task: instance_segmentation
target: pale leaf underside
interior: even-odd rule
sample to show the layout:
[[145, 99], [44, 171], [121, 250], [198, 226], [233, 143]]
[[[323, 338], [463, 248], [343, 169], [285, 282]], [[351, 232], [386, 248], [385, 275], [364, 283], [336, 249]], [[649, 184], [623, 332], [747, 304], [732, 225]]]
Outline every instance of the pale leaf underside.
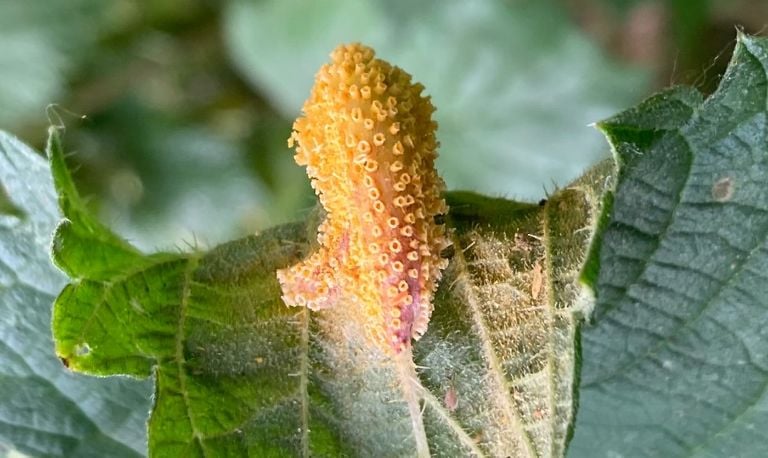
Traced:
[[438, 292], [429, 332], [412, 350], [393, 360], [366, 346], [353, 306], [345, 303], [319, 313], [282, 305], [274, 271], [298, 261], [312, 251], [316, 222], [284, 226], [221, 246], [207, 253], [141, 255], [86, 216], [63, 165], [57, 133], [53, 132], [50, 155], [68, 223], [58, 228], [53, 256], [75, 281], [63, 291], [54, 308], [54, 328], [58, 353], [73, 369], [96, 374], [129, 374], [141, 377], [156, 375], [155, 405], [148, 425], [151, 456], [336, 456], [340, 454], [370, 456], [412, 455], [559, 456], [563, 453], [573, 412], [574, 347], [580, 300], [585, 297], [578, 278], [594, 226], [600, 194], [611, 164], [604, 164], [594, 181], [585, 180], [555, 194], [545, 205], [520, 204], [463, 193], [448, 193], [452, 209], [447, 222], [453, 232], [454, 256]]

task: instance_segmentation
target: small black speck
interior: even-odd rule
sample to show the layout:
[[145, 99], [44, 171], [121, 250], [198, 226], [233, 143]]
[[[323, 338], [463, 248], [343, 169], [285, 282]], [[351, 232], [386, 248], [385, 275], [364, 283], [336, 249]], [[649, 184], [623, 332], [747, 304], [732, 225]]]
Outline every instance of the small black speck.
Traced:
[[455, 250], [454, 245], [450, 245], [442, 250], [440, 254], [441, 258], [450, 259], [454, 256], [455, 252]]
[[539, 206], [542, 207], [546, 205], [547, 201], [547, 199], [541, 199], [538, 203]]
[[437, 214], [434, 216], [434, 220], [435, 224], [440, 225], [441, 225], [445, 224], [446, 220], [446, 215], [444, 214]]

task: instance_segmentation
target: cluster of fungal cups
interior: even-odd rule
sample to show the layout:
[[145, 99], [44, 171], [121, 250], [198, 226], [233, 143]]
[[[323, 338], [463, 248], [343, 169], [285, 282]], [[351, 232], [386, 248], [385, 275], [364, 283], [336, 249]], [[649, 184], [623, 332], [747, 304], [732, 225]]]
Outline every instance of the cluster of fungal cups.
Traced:
[[441, 194], [445, 184], [435, 171], [437, 123], [432, 120], [433, 107], [428, 96], [420, 95], [424, 88], [401, 69], [376, 58], [372, 49], [359, 44], [339, 46], [331, 55], [332, 62], [320, 68], [310, 96], [303, 106], [303, 116], [295, 121], [288, 146], [295, 147], [296, 163], [306, 167], [312, 186], [325, 210], [326, 218], [318, 229], [319, 249], [301, 263], [277, 272], [286, 304], [318, 310], [342, 304], [354, 314], [348, 318], [361, 322], [368, 341], [390, 354], [409, 348], [412, 338], [418, 339], [426, 330], [432, 308], [432, 298], [446, 261], [439, 254], [449, 243], [441, 218], [448, 211]]

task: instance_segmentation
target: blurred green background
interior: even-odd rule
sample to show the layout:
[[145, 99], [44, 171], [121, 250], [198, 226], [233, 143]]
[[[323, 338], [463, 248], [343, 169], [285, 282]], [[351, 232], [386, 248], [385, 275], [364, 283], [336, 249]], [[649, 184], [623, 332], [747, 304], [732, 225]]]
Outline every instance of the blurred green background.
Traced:
[[[437, 108], [441, 154], [438, 165], [450, 188], [475, 190], [492, 195], [536, 200], [579, 175], [585, 168], [608, 154], [606, 142], [589, 124], [629, 107], [659, 88], [673, 84], [690, 84], [711, 93], [730, 58], [737, 26], [758, 34], [768, 25], [768, 0], [269, 0], [0, 0], [0, 128], [13, 133], [42, 152], [49, 122], [67, 126], [65, 139], [78, 186], [104, 221], [145, 250], [203, 248], [280, 223], [302, 218], [315, 202], [303, 170], [294, 164], [286, 140], [317, 69], [338, 43], [361, 40], [424, 83]], [[11, 453], [0, 444], [0, 457]]]
[[303, 169], [295, 166], [285, 140], [312, 83], [314, 73], [337, 43], [355, 40], [375, 46], [379, 55], [410, 71], [435, 99], [441, 144], [439, 166], [449, 186], [531, 201], [566, 183], [608, 152], [606, 143], [589, 124], [632, 105], [663, 85], [688, 83], [710, 92], [728, 61], [737, 24], [755, 34], [768, 23], [768, 2], [761, 0], [560, 0], [425, 0], [305, 0], [160, 0], [148, 2], [125, 0], [0, 0], [0, 126], [42, 151], [48, 121], [67, 125], [66, 141], [77, 181], [98, 215], [143, 249], [204, 247], [303, 216], [314, 203]]

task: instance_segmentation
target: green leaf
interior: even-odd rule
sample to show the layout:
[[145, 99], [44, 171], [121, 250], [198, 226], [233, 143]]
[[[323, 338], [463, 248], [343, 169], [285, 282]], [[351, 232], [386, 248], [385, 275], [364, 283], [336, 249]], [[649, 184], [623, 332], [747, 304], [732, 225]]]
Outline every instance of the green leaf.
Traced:
[[313, 75], [333, 48], [343, 42], [360, 41], [375, 48], [379, 56], [404, 68], [426, 87], [435, 104], [441, 145], [438, 166], [450, 189], [470, 189], [492, 195], [508, 195], [537, 200], [545, 186], [568, 183], [607, 153], [600, 134], [584, 127], [635, 101], [645, 84], [644, 76], [609, 64], [571, 22], [557, 1], [491, 1], [435, 0], [414, 2], [409, 0], [318, 0], [307, 3], [299, 0], [232, 1], [225, 15], [225, 31], [232, 60], [254, 87], [265, 94], [287, 119], [295, 118], [313, 82]]
[[48, 165], [44, 159], [10, 135], [0, 132], [0, 187], [4, 202], [0, 211], [0, 394], [0, 441], [32, 456], [125, 457], [139, 457], [145, 453], [145, 417], [149, 407], [150, 383], [124, 379], [97, 380], [67, 371], [53, 353], [50, 326], [52, 302], [64, 283], [64, 277], [51, 264], [48, 255], [51, 234], [60, 217]]
[[601, 243], [598, 274], [591, 277], [598, 293], [593, 326], [583, 328], [580, 409], [570, 456], [663, 456], [667, 457], [764, 456], [768, 414], [768, 280], [768, 237], [768, 39], [740, 35], [730, 66], [717, 91], [705, 101], [693, 89], [675, 88], [653, 97], [636, 107], [598, 124], [608, 137], [620, 166], [619, 179]]
[[360, 322], [339, 306], [317, 314], [283, 305], [275, 270], [297, 262], [313, 250], [319, 212], [306, 222], [282, 226], [220, 246], [209, 252], [140, 254], [86, 214], [67, 171], [57, 131], [52, 130], [49, 151], [60, 203], [67, 219], [57, 231], [53, 245], [54, 258], [72, 278], [55, 303], [53, 321], [57, 353], [72, 369], [98, 375], [125, 374], [156, 379], [155, 403], [149, 422], [149, 451], [152, 456], [396, 456], [431, 453], [467, 455], [556, 456], [563, 453], [572, 417], [577, 323], [591, 297], [579, 284], [579, 272], [587, 251], [610, 163], [541, 205], [517, 203], [465, 193], [447, 194], [452, 209], [447, 221], [454, 229], [454, 256], [438, 294], [429, 333], [412, 350], [396, 358], [383, 357], [367, 345]]

